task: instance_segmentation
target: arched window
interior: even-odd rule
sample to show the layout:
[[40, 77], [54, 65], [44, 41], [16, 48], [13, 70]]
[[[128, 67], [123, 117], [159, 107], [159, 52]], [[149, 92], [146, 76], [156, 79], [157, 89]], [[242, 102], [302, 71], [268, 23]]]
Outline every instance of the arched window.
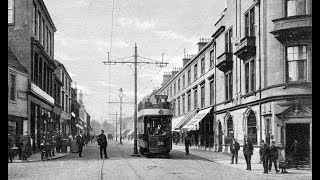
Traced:
[[232, 138], [234, 138], [234, 133], [233, 124], [233, 120], [230, 116], [227, 120], [227, 136], [229, 140]]
[[251, 111], [247, 117], [247, 130], [248, 138], [250, 138], [251, 139], [253, 144], [257, 144], [257, 132], [256, 123], [256, 119], [255, 115], [253, 111]]

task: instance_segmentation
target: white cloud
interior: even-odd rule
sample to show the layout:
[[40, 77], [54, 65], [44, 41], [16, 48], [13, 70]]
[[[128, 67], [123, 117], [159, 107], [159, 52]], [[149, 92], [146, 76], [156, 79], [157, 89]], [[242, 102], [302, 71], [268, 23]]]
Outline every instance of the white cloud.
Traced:
[[[109, 87], [109, 84], [102, 81], [95, 81], [93, 82], [92, 82], [91, 86], [100, 87]], [[110, 87], [115, 87], [118, 85], [110, 84]]]
[[173, 39], [182, 40], [186, 42], [193, 43], [197, 42], [197, 39], [195, 38], [186, 38], [184, 35], [180, 34], [177, 33], [172, 31], [173, 30], [166, 30], [164, 31], [154, 31], [157, 35], [163, 38]]
[[119, 42], [115, 42], [114, 45], [121, 48], [129, 47], [129, 46], [128, 42], [122, 41], [117, 41]]
[[76, 7], [77, 6], [84, 7], [89, 5], [89, 2], [86, 0], [79, 0], [75, 2]]
[[58, 51], [56, 52], [55, 53], [55, 59], [56, 59], [61, 62], [64, 63], [62, 62], [70, 61], [74, 61], [74, 59], [72, 58], [67, 54], [63, 51]]
[[90, 95], [96, 94], [95, 93], [95, 92], [86, 87], [81, 85], [77, 85], [77, 88], [80, 94], [80, 90], [81, 90], [83, 94]]
[[137, 18], [132, 18], [122, 17], [124, 18], [119, 18], [119, 22], [122, 27], [134, 27], [141, 30], [147, 30], [152, 29], [154, 28], [156, 24], [157, 23], [152, 20], [150, 21], [146, 21], [140, 20]]

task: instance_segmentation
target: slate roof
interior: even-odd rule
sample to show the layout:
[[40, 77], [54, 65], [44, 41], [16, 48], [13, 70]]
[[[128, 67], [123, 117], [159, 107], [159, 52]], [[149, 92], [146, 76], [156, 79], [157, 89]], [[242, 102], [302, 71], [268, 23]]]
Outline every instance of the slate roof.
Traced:
[[22, 64], [17, 57], [8, 46], [8, 66], [9, 66], [21, 72], [28, 74], [28, 72], [24, 66]]

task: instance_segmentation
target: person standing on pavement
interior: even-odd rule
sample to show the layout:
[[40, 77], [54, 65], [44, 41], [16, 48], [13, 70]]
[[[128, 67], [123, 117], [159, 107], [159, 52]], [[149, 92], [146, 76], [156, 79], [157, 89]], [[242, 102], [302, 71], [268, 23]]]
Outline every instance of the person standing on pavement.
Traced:
[[23, 161], [27, 161], [27, 159], [31, 154], [31, 146], [30, 137], [26, 131], [23, 136], [20, 140], [22, 147], [22, 159]]
[[247, 166], [246, 170], [251, 170], [251, 157], [253, 153], [253, 145], [251, 140], [247, 138], [245, 138], [244, 144], [243, 151], [245, 158]]
[[240, 146], [238, 142], [237, 143], [236, 139], [233, 138], [231, 142], [230, 149], [230, 150], [232, 154], [232, 159], [231, 164], [232, 164], [234, 163], [234, 159], [235, 159], [235, 164], [239, 164], [237, 163], [238, 161], [238, 151], [240, 150]]
[[278, 149], [275, 145], [275, 141], [272, 141], [270, 148], [270, 153], [269, 164], [269, 168], [268, 168], [271, 173], [272, 163], [274, 163], [274, 165], [276, 173], [280, 172], [279, 171], [277, 168], [278, 151]]
[[80, 131], [80, 133], [76, 138], [76, 142], [78, 145], [79, 158], [80, 157], [84, 157], [82, 155], [83, 145], [84, 147], [84, 142], [83, 131]]
[[279, 159], [278, 158], [279, 164], [279, 168], [281, 168], [281, 173], [288, 173], [286, 170], [286, 169], [288, 166], [287, 167], [287, 162], [285, 158], [285, 148], [283, 147], [280, 152]]
[[189, 149], [190, 143], [190, 139], [188, 135], [188, 133], [185, 139], [185, 147], [186, 155], [189, 155]]
[[10, 148], [14, 147], [14, 137], [10, 134], [8, 134], [8, 162], [11, 162], [12, 164], [13, 160], [14, 154], [12, 149]]
[[262, 153], [264, 146], [264, 140], [261, 140], [259, 152], [260, 158], [260, 163], [264, 164], [263, 163], [263, 157]]
[[103, 156], [103, 152], [105, 157], [107, 159], [108, 159], [107, 154], [106, 148], [108, 144], [107, 141], [106, 135], [104, 134], [104, 130], [101, 130], [101, 134], [99, 136], [98, 134], [97, 142], [98, 140], [98, 144], [100, 147], [100, 156], [102, 160]]
[[292, 155], [293, 159], [296, 169], [298, 169], [299, 159], [299, 144], [296, 139], [295, 141], [294, 139], [294, 143], [292, 145]]
[[260, 155], [260, 156], [262, 159], [262, 160], [264, 171], [263, 173], [268, 173], [268, 161], [270, 153], [269, 145], [263, 141], [259, 151]]

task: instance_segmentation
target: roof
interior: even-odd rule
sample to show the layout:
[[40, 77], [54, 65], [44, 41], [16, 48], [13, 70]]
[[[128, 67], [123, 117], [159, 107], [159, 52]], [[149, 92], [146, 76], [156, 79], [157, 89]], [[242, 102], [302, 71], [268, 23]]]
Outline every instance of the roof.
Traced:
[[8, 47], [8, 66], [9, 66], [21, 72], [28, 74], [28, 71], [27, 70], [22, 64], [19, 60], [17, 56], [13, 53], [10, 47]]

